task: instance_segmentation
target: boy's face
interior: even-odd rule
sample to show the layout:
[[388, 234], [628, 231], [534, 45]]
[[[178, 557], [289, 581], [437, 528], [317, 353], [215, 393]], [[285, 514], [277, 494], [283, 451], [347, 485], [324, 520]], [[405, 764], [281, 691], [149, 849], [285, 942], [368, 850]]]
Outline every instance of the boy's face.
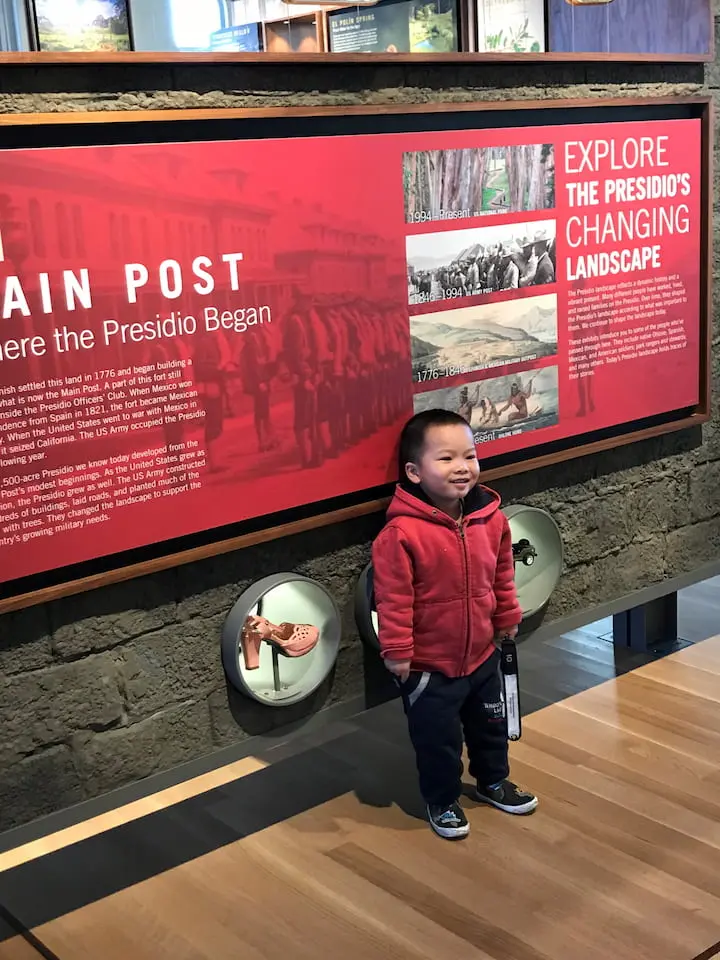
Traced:
[[473, 436], [469, 427], [460, 424], [433, 426], [427, 430], [423, 451], [418, 463], [406, 464], [406, 473], [409, 481], [422, 486], [432, 501], [442, 508], [452, 507], [465, 497], [477, 483], [479, 476], [479, 468]]

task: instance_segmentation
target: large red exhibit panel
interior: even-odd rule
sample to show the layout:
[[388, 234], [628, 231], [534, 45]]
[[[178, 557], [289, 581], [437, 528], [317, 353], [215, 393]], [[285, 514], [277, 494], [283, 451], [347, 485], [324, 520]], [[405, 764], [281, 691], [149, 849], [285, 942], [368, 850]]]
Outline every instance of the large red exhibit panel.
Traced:
[[440, 406], [462, 412], [472, 425], [481, 458], [522, 455], [523, 451], [698, 405], [701, 307], [701, 120], [679, 119], [399, 134], [2, 150], [0, 158], [0, 581], [4, 582], [383, 485], [396, 478], [395, 447], [400, 424], [414, 411]]

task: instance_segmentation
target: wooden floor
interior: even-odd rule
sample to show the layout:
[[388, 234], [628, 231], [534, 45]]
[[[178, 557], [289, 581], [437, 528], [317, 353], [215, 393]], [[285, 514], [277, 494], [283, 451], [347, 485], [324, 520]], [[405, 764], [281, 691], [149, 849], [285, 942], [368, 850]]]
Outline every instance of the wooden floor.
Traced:
[[[386, 960], [690, 960], [720, 956], [720, 638], [701, 642], [526, 717], [523, 740], [512, 748], [513, 777], [538, 793], [542, 805], [532, 818], [512, 818], [466, 801], [472, 832], [468, 841], [452, 844], [437, 839], [420, 819], [410, 754], [395, 722], [391, 736], [385, 728], [388, 707], [368, 718], [365, 741], [334, 737], [314, 759], [302, 755], [281, 792], [296, 790], [298, 797], [273, 796], [272, 765], [250, 761], [205, 785], [200, 782], [171, 797], [155, 797], [145, 811], [115, 812], [109, 820], [76, 828], [80, 833], [0, 856], [0, 905], [13, 922], [4, 936], [0, 915], [0, 960], [162, 960]], [[367, 776], [347, 791], [343, 771], [367, 768]], [[377, 782], [394, 778], [405, 786], [382, 795]], [[320, 791], [318, 802], [306, 803], [307, 780]], [[282, 817], [275, 812], [296, 801], [294, 816]]]

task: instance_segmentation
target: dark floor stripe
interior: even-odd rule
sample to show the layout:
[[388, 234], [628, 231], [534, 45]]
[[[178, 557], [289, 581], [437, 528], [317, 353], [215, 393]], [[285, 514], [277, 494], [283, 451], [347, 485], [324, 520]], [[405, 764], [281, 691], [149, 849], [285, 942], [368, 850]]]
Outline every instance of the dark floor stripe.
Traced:
[[30, 930], [0, 904], [0, 934], [0, 940], [9, 939], [19, 936], [26, 942], [45, 960], [60, 960], [57, 954], [52, 951]]
[[704, 952], [697, 956], [692, 959], [694, 960], [711, 960], [716, 957], [720, 956], [720, 940], [717, 943], [710, 947]]
[[[25, 927], [31, 929], [179, 866], [341, 795], [352, 789], [353, 771], [349, 765], [337, 762], [332, 767], [310, 752], [264, 769], [225, 786], [154, 813], [6, 871], [0, 874], [0, 902], [11, 916], [20, 918]], [[352, 742], [345, 746], [352, 755]]]

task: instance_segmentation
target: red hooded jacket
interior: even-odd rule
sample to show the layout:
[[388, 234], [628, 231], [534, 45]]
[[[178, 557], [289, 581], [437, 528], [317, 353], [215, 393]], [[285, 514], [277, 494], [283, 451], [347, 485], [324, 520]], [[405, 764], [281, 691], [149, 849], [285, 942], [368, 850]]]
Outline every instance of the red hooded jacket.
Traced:
[[451, 677], [468, 676], [493, 654], [495, 634], [519, 625], [522, 617], [515, 589], [511, 534], [506, 516], [499, 510], [500, 495], [478, 484], [465, 499], [461, 524], [431, 504], [420, 487], [397, 486], [388, 514], [388, 522], [373, 544], [373, 574], [382, 656], [388, 659], [411, 662], [413, 671], [437, 671]]

